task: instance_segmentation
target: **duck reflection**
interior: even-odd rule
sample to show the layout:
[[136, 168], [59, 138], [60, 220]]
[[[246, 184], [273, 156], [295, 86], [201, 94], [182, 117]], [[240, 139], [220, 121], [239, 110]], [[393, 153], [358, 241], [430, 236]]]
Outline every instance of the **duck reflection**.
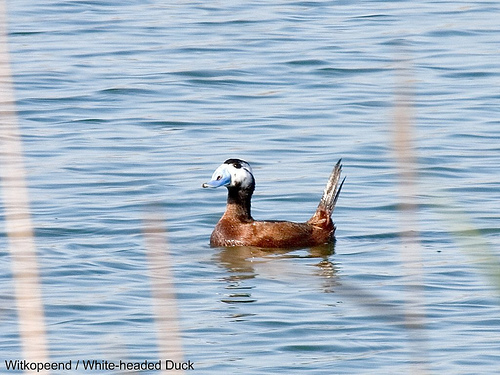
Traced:
[[[302, 282], [301, 278], [317, 277], [321, 280], [320, 289], [326, 293], [332, 293], [338, 284], [336, 276], [337, 270], [335, 264], [330, 261], [330, 257], [334, 254], [334, 243], [303, 249], [270, 249], [254, 247], [239, 247], [221, 248], [216, 255], [216, 261], [229, 272], [223, 280], [227, 282], [227, 294], [222, 298], [221, 302], [232, 304], [257, 302], [256, 298], [252, 296], [252, 292], [256, 287], [255, 283], [247, 282], [260, 276], [264, 278], [283, 279], [292, 277]], [[285, 259], [313, 259], [318, 261], [306, 265], [298, 270], [296, 262], [286, 262]], [[316, 267], [311, 274], [310, 270], [312, 265]]]

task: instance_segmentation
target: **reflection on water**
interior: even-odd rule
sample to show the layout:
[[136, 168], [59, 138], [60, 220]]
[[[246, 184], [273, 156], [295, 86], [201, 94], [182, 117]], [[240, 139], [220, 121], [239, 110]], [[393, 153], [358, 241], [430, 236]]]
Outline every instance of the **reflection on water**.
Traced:
[[307, 259], [318, 259], [318, 263], [313, 264], [317, 268], [310, 276], [319, 277], [322, 281], [322, 291], [326, 293], [332, 293], [334, 286], [338, 284], [335, 265], [331, 262], [330, 258], [334, 253], [335, 243], [300, 250], [294, 249], [273, 249], [253, 247], [235, 247], [221, 248], [215, 257], [217, 262], [228, 271], [228, 276], [223, 279], [227, 282], [226, 289], [229, 293], [223, 297], [221, 301], [228, 304], [257, 302], [257, 300], [252, 294], [252, 290], [256, 289], [255, 285], [244, 285], [244, 282], [256, 278], [262, 271], [271, 269], [273, 276], [282, 277], [294, 272], [289, 267], [291, 264], [284, 265], [280, 260]]

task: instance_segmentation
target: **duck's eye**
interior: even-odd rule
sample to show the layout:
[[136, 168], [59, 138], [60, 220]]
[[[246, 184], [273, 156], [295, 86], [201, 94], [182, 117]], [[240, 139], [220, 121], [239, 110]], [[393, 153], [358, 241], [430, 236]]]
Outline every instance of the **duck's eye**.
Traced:
[[242, 167], [240, 163], [233, 163], [233, 166], [238, 169], [240, 169]]
[[222, 175], [218, 175], [216, 179], [218, 182], [222, 177]]

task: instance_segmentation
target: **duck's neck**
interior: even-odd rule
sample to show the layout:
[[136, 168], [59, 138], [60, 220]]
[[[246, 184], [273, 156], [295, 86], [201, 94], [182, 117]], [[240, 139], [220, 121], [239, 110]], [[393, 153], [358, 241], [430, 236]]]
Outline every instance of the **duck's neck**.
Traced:
[[224, 215], [244, 222], [253, 221], [253, 219], [251, 216], [251, 199], [253, 192], [253, 188], [246, 189], [242, 189], [233, 187], [228, 187], [228, 194], [226, 211]]

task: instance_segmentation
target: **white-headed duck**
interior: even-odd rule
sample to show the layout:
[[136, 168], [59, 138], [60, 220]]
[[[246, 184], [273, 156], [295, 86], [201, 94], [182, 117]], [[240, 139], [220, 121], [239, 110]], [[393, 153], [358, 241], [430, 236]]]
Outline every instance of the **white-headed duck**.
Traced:
[[330, 176], [319, 204], [316, 211], [306, 223], [298, 223], [287, 221], [258, 221], [253, 219], [251, 215], [251, 198], [255, 188], [255, 180], [250, 165], [245, 161], [238, 159], [228, 159], [215, 170], [210, 181], [202, 185], [204, 188], [226, 186], [228, 190], [227, 206], [225, 212], [217, 224], [210, 238], [210, 245], [215, 247], [244, 246], [252, 246], [266, 248], [295, 248], [316, 246], [331, 243], [334, 239], [335, 227], [331, 217], [345, 178], [339, 184], [341, 172], [341, 159], [335, 166]]

